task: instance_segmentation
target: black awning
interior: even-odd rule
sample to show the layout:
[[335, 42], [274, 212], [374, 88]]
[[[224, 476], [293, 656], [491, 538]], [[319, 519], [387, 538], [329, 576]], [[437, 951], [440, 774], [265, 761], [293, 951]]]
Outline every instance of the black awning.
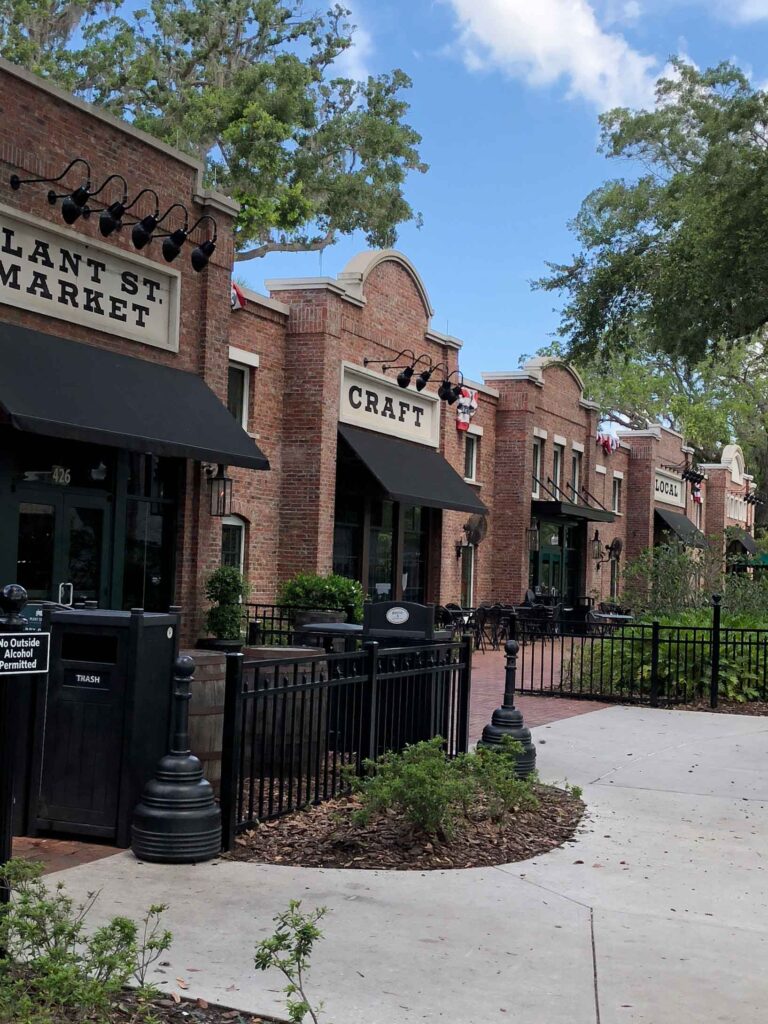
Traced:
[[656, 508], [654, 513], [661, 521], [663, 528], [671, 530], [686, 547], [705, 548], [705, 538], [702, 532], [684, 514]]
[[534, 500], [531, 504], [531, 511], [533, 516], [545, 519], [566, 518], [598, 522], [615, 522], [615, 513], [610, 511], [585, 504], [576, 504], [566, 501], [546, 500]]
[[456, 472], [439, 452], [416, 443], [398, 439], [356, 427], [340, 424], [339, 433], [376, 478], [392, 500], [412, 505], [451, 509], [482, 514], [488, 511], [474, 491]]
[[732, 528], [727, 531], [727, 538], [731, 541], [735, 541], [740, 544], [745, 551], [751, 554], [757, 554], [757, 547], [753, 536], [747, 531], [741, 528]]
[[22, 431], [96, 443], [138, 451], [256, 469], [269, 469], [267, 458], [198, 375], [8, 324], [0, 324], [0, 408], [11, 425]]

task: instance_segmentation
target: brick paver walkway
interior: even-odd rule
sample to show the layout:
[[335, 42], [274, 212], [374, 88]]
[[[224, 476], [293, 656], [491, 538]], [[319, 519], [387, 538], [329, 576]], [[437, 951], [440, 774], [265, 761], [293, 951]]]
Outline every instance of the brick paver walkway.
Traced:
[[[490, 720], [493, 710], [501, 704], [504, 690], [505, 660], [503, 651], [474, 652], [472, 671], [472, 684], [470, 708], [470, 743], [479, 740], [483, 728]], [[518, 694], [515, 700], [523, 715], [526, 726], [533, 727], [595, 711], [610, 706], [606, 703], [588, 700]], [[538, 684], [545, 681], [544, 672], [550, 670], [548, 665], [539, 677], [539, 668], [534, 669], [534, 677]], [[529, 673], [531, 663], [529, 658], [525, 667]]]
[[16, 837], [13, 841], [13, 856], [22, 859], [43, 861], [45, 873], [50, 873], [85, 864], [114, 855], [120, 851], [114, 846], [84, 842], [66, 839], [30, 838]]

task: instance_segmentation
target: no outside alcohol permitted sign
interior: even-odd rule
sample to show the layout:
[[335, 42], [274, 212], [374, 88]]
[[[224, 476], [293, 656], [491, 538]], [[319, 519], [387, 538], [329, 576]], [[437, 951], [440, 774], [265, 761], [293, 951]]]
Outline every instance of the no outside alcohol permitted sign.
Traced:
[[50, 633], [34, 632], [24, 633], [0, 633], [0, 677], [19, 674], [47, 673], [49, 668]]

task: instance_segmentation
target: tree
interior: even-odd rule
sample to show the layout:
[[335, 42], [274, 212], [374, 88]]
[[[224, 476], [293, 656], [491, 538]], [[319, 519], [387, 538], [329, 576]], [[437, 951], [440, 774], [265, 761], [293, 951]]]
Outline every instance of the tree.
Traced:
[[0, 0], [0, 53], [118, 115], [159, 138], [205, 161], [209, 183], [237, 199], [243, 207], [237, 224], [237, 259], [245, 260], [276, 251], [321, 250], [339, 237], [362, 229], [370, 246], [392, 246], [400, 224], [418, 218], [404, 197], [403, 186], [409, 171], [426, 171], [417, 151], [421, 138], [404, 120], [409, 106], [402, 96], [412, 83], [400, 69], [359, 82], [335, 74], [338, 60], [354, 41], [348, 11], [337, 4], [323, 15], [304, 13], [302, 0], [151, 0], [149, 6], [123, 18], [110, 0]]
[[765, 241], [765, 212], [768, 207], [768, 94], [753, 87], [740, 70], [728, 62], [703, 72], [679, 60], [672, 61], [673, 73], [656, 84], [657, 105], [652, 111], [617, 108], [601, 116], [601, 150], [609, 157], [631, 159], [642, 172], [633, 180], [609, 180], [586, 198], [573, 224], [580, 250], [567, 265], [550, 264], [550, 275], [537, 283], [539, 287], [567, 295], [559, 329], [572, 354], [592, 358], [598, 353], [630, 352], [640, 336], [651, 349], [686, 358], [694, 366], [708, 354], [763, 332], [768, 322], [768, 247]]

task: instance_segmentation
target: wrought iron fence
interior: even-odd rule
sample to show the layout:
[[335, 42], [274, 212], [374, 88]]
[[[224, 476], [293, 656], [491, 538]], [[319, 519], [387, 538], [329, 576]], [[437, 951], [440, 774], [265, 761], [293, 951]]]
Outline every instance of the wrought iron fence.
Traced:
[[348, 772], [360, 773], [363, 760], [439, 735], [444, 737], [449, 756], [467, 751], [472, 644], [467, 640], [414, 647], [382, 649], [376, 642], [366, 643], [362, 650], [346, 653], [300, 655], [292, 659], [246, 660], [239, 654], [227, 655], [221, 794], [224, 848], [229, 849], [237, 832], [256, 824], [332, 798], [349, 789]]
[[[270, 646], [291, 646], [295, 641], [297, 614], [318, 609], [307, 606], [290, 606], [269, 604], [245, 603], [246, 636], [249, 643]], [[345, 612], [346, 608], [325, 609], [325, 610], [340, 613]]]
[[720, 628], [720, 605], [714, 607], [712, 626], [667, 625], [655, 622], [588, 629], [578, 632], [557, 621], [547, 631], [512, 616], [509, 632], [519, 641], [517, 688], [521, 693], [666, 706], [706, 701], [714, 708], [723, 698], [739, 701], [768, 700], [768, 630]]

